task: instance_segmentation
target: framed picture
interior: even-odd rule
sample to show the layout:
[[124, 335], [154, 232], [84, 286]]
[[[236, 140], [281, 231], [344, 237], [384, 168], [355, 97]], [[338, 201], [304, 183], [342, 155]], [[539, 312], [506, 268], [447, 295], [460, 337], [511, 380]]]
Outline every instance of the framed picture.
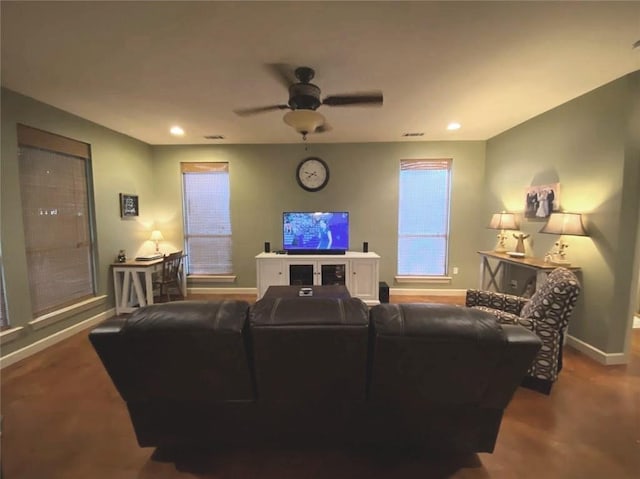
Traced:
[[524, 218], [535, 219], [546, 219], [552, 212], [559, 211], [560, 207], [560, 183], [532, 186], [526, 188]]
[[129, 217], [134, 217], [139, 215], [139, 205], [138, 196], [136, 195], [120, 193], [120, 209], [122, 218]]

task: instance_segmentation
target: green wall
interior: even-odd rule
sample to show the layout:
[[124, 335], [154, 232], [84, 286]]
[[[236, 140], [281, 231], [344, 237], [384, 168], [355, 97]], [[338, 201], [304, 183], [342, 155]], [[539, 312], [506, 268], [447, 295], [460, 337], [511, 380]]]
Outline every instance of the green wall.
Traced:
[[[26, 324], [33, 319], [28, 283], [22, 217], [17, 156], [17, 134], [16, 125], [20, 123], [91, 144], [93, 187], [95, 210], [97, 257], [97, 295], [108, 295], [106, 309], [114, 306], [112, 277], [109, 266], [114, 260], [119, 249], [124, 248], [133, 256], [148, 236], [146, 225], [152, 223], [153, 189], [151, 148], [146, 144], [9, 90], [2, 89], [1, 96], [1, 214], [1, 241], [8, 314], [11, 326], [25, 326], [20, 338], [2, 346], [2, 356], [101, 312], [105, 309], [103, 305], [39, 330], [33, 330]], [[119, 212], [119, 196], [120, 192], [139, 194], [141, 216], [133, 220], [121, 220]]]
[[[561, 208], [566, 211], [583, 213], [590, 237], [566, 237], [570, 244], [568, 254], [572, 262], [582, 268], [583, 290], [576, 313], [568, 326], [570, 335], [606, 353], [619, 353], [623, 350], [630, 323], [629, 304], [636, 301], [637, 287], [632, 280], [639, 263], [635, 249], [640, 207], [640, 162], [637, 145], [640, 132], [637, 121], [638, 101], [640, 97], [640, 72], [636, 72], [571, 101], [487, 141], [486, 209], [485, 216], [502, 208], [518, 212], [523, 212], [525, 187], [560, 182]], [[520, 230], [531, 235], [527, 251], [540, 258], [553, 246], [556, 235], [539, 234], [542, 222], [523, 220]]]
[[[485, 228], [492, 213], [502, 210], [522, 211], [526, 186], [561, 182], [561, 203], [565, 210], [585, 213], [590, 237], [569, 238], [571, 259], [583, 269], [584, 292], [569, 328], [571, 336], [606, 353], [622, 353], [629, 325], [628, 306], [637, 303], [637, 274], [640, 221], [640, 127], [640, 73], [636, 72], [535, 118], [485, 142], [415, 142], [344, 144], [299, 143], [284, 145], [151, 146], [14, 92], [2, 89], [1, 187], [1, 247], [10, 322], [15, 326], [25, 326], [24, 335], [2, 347], [2, 356], [114, 306], [110, 265], [119, 249], [126, 249], [130, 257], [153, 250], [148, 234], [156, 227], [165, 235], [164, 248], [183, 248], [180, 161], [229, 161], [232, 196], [233, 260], [237, 282], [216, 287], [255, 288], [255, 255], [261, 251], [265, 240], [277, 248], [281, 246], [280, 217], [285, 210], [339, 209], [351, 212], [351, 248], [358, 251], [364, 240], [381, 256], [380, 278], [395, 288], [462, 289], [478, 285], [479, 259], [475, 251], [494, 248], [495, 232]], [[21, 123], [91, 144], [98, 254], [97, 293], [108, 297], [105, 304], [38, 331], [31, 330], [26, 323], [32, 319], [27, 277], [18, 178], [16, 124]], [[460, 269], [450, 284], [395, 284], [398, 181], [399, 160], [414, 158], [453, 158], [450, 263]], [[327, 188], [311, 194], [296, 185], [295, 168], [307, 156], [319, 156], [327, 162], [332, 174]], [[527, 244], [529, 254], [542, 257], [557, 237], [538, 233], [541, 222], [523, 221], [521, 230], [532, 235]], [[121, 220], [117, 196], [120, 192], [140, 195], [140, 217]]]
[[[281, 247], [281, 224], [283, 211], [345, 210], [350, 212], [350, 248], [359, 251], [363, 241], [368, 241], [370, 249], [381, 255], [380, 278], [393, 287], [397, 260], [397, 209], [399, 164], [401, 159], [416, 158], [453, 158], [452, 188], [450, 266], [458, 266], [459, 271], [450, 284], [427, 285], [405, 284], [396, 286], [411, 288], [421, 287], [462, 289], [476, 285], [479, 260], [476, 254], [476, 235], [488, 220], [476, 207], [483, 194], [485, 142], [433, 142], [342, 144], [300, 144], [288, 145], [163, 146], [153, 147], [154, 177], [158, 209], [158, 226], [170, 243], [179, 244], [182, 240], [182, 222], [180, 162], [203, 161], [228, 161], [230, 170], [233, 241], [233, 262], [238, 281], [229, 287], [256, 287], [255, 255], [262, 251], [264, 241], [270, 241], [274, 250]], [[307, 192], [297, 185], [295, 173], [298, 162], [309, 156], [318, 156], [325, 160], [330, 168], [330, 183], [320, 192]]]

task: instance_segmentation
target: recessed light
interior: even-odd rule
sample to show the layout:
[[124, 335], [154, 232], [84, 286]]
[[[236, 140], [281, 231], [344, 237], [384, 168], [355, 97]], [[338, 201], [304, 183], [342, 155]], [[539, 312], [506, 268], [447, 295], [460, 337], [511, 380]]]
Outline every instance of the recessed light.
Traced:
[[459, 123], [455, 122], [448, 123], [447, 130], [457, 130], [461, 128], [461, 126]]
[[182, 136], [184, 135], [184, 131], [181, 127], [177, 126], [174, 126], [170, 128], [170, 133], [175, 136]]

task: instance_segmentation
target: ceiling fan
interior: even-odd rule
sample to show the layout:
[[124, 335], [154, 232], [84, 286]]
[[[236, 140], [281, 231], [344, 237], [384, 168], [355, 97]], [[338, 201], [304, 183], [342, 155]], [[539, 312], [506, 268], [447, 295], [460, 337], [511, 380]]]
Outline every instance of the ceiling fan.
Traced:
[[349, 106], [353, 105], [364, 106], [381, 106], [383, 102], [383, 96], [381, 91], [362, 92], [348, 94], [330, 95], [321, 100], [321, 89], [310, 81], [315, 77], [315, 72], [312, 68], [304, 66], [293, 69], [289, 65], [281, 64], [271, 64], [270, 69], [279, 81], [289, 90], [289, 103], [233, 110], [240, 116], [247, 116], [277, 110], [292, 110], [285, 114], [283, 120], [301, 134], [305, 140], [308, 133], [320, 133], [331, 129], [322, 115], [315, 110], [321, 106]]

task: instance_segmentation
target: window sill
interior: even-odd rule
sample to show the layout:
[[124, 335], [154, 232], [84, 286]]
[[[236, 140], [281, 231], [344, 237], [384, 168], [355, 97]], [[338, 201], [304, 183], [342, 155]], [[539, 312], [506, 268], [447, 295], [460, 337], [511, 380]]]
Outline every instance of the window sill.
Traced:
[[396, 283], [400, 284], [404, 283], [406, 284], [413, 283], [444, 284], [451, 284], [453, 278], [445, 276], [395, 276], [394, 278]]
[[4, 331], [0, 332], [0, 345], [3, 345], [12, 341], [13, 341], [19, 337], [24, 328], [22, 327], [16, 327], [14, 328], [8, 329]]
[[190, 280], [194, 282], [201, 283], [235, 283], [237, 276], [235, 275], [188, 275], [187, 278], [188, 282]]
[[64, 308], [36, 318], [28, 323], [35, 331], [69, 318], [82, 312], [88, 310], [106, 302], [107, 295], [100, 295]]

